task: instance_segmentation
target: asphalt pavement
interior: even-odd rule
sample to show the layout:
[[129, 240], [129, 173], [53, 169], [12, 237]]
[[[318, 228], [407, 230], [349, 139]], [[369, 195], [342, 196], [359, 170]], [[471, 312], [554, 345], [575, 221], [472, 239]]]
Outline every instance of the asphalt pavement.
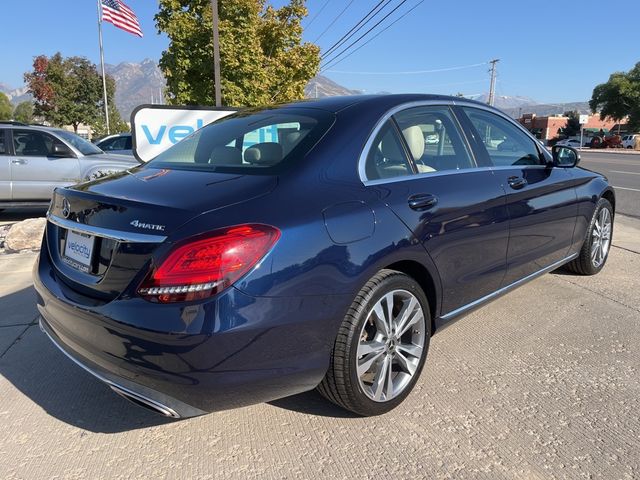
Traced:
[[38, 329], [30, 273], [35, 253], [0, 256], [0, 479], [82, 479], [179, 478], [264, 479], [456, 478], [513, 479], [585, 478], [640, 479], [640, 246], [640, 220], [617, 216], [613, 247], [606, 268], [595, 277], [579, 277], [562, 271], [546, 274], [434, 335], [426, 366], [413, 392], [398, 409], [376, 418], [356, 418], [311, 392], [281, 400], [180, 421], [170, 421], [127, 402], [63, 356]]
[[604, 174], [609, 180], [610, 184], [616, 188], [616, 211], [625, 215], [640, 218], [640, 154], [626, 153], [615, 153], [611, 151], [591, 150], [583, 150], [581, 154], [580, 166]]

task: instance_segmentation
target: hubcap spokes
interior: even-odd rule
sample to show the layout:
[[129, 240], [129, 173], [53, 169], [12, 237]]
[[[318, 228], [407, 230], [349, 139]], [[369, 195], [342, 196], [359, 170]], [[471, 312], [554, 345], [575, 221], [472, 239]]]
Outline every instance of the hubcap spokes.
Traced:
[[592, 232], [593, 239], [591, 247], [591, 259], [593, 266], [597, 268], [601, 266], [605, 260], [610, 247], [611, 237], [611, 227], [612, 227], [610, 211], [604, 207], [599, 213]]
[[360, 385], [365, 394], [374, 401], [383, 402], [390, 400], [400, 394], [407, 386], [415, 373], [423, 355], [425, 340], [425, 319], [421, 305], [413, 294], [405, 290], [394, 290], [383, 296], [371, 309], [361, 331], [357, 354], [357, 373]]

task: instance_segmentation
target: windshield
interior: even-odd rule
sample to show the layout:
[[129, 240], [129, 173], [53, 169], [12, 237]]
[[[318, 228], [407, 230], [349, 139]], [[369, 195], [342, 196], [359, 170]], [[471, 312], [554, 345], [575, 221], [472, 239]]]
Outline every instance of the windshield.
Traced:
[[100, 154], [104, 153], [103, 151], [88, 141], [79, 136], [74, 133], [63, 130], [56, 130], [56, 134], [68, 143], [70, 144], [78, 150], [84, 155], [89, 155]]
[[282, 170], [290, 161], [304, 157], [333, 123], [334, 115], [326, 111], [314, 109], [292, 108], [285, 109], [243, 111], [223, 118], [199, 130], [151, 160], [146, 166], [156, 168], [213, 171], [225, 173], [260, 174], [272, 174]]

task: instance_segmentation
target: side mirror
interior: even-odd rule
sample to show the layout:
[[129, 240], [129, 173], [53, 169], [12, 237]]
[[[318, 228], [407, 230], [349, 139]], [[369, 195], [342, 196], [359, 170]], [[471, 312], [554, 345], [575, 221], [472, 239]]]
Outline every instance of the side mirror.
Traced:
[[56, 157], [71, 157], [75, 158], [76, 156], [73, 152], [67, 145], [60, 143], [55, 143], [53, 147], [53, 156]]
[[575, 148], [567, 146], [560, 146], [556, 145], [552, 147], [552, 154], [555, 166], [565, 168], [573, 168], [579, 163], [580, 159], [580, 154]]

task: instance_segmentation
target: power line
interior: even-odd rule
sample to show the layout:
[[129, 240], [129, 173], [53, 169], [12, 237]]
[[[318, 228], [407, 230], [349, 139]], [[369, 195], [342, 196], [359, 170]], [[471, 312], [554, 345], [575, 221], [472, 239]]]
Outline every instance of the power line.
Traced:
[[[382, 72], [360, 71], [352, 71], [330, 70], [325, 70], [333, 73], [354, 74], [375, 75], [386, 75], [409, 74], [422, 74], [444, 72], [465, 69], [477, 67], [489, 64], [487, 62], [483, 62], [481, 63], [472, 64], [460, 66], [426, 70], [405, 71], [395, 72]], [[398, 20], [400, 20], [401, 16]]]
[[[345, 34], [336, 42], [324, 52], [323, 56], [327, 56], [333, 51], [345, 42], [361, 28], [364, 26], [363, 21], [365, 24], [372, 19], [368, 18], [373, 14], [373, 16], [377, 15], [379, 12], [378, 8], [383, 9], [392, 0], [380, 0], [378, 4], [377, 4], [362, 18]], [[380, 7], [383, 3], [386, 4]]]
[[452, 86], [464, 85], [482, 83], [486, 82], [486, 79], [478, 79], [480, 80], [468, 81], [458, 82], [446, 83], [436, 84], [422, 85], [421, 88], [445, 87]]
[[348, 54], [341, 59], [334, 62], [329, 62], [329, 65], [324, 65], [326, 66], [320, 70], [323, 71], [340, 63], [345, 60], [353, 54], [368, 44], [392, 26], [399, 21], [425, 1], [421, 0], [419, 2], [399, 17], [384, 28], [379, 32], [364, 43]]
[[349, 2], [344, 8], [329, 24], [321, 34], [316, 37], [313, 41], [315, 43], [325, 34], [342, 15], [349, 7], [354, 1], [355, 0], [350, 0]]
[[311, 19], [307, 25], [306, 24], [305, 28], [308, 28], [316, 19], [319, 15], [324, 9], [326, 7], [330, 0], [326, 0], [324, 4], [322, 6]]
[[379, 21], [363, 34], [338, 53], [325, 62], [330, 63], [336, 60], [341, 55], [347, 51], [354, 45], [373, 30], [404, 4], [408, 1], [406, 0], [402, 0], [398, 5], [389, 12]]

